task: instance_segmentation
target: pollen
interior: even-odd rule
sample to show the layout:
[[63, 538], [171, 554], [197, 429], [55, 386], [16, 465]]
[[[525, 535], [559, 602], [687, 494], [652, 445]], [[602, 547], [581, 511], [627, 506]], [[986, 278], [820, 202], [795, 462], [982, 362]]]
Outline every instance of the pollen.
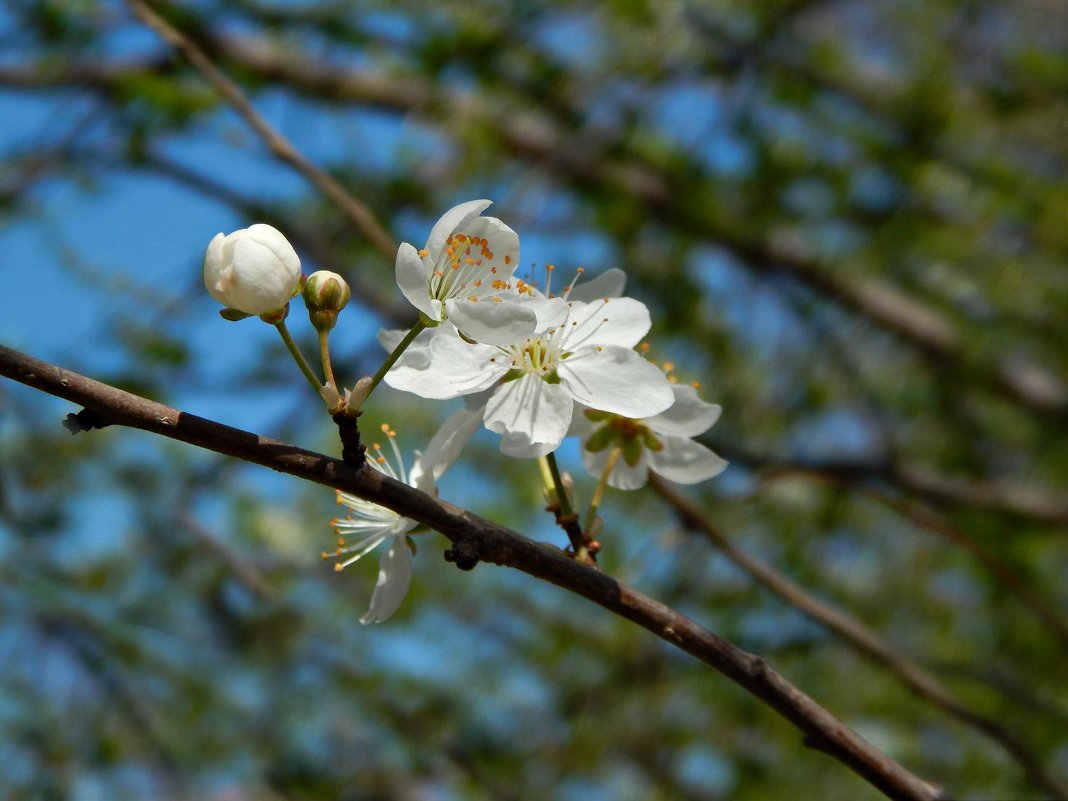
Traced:
[[701, 388], [701, 383], [695, 380], [691, 382], [691, 386], [696, 390]]
[[503, 300], [499, 297], [493, 297], [492, 300], [495, 303], [501, 303], [502, 301]]
[[507, 255], [505, 256], [504, 257], [504, 263], [507, 265], [511, 264], [511, 257]]
[[342, 572], [344, 569], [344, 565], [341, 563], [335, 563], [334, 568], [335, 572]]
[[473, 295], [467, 298], [468, 300], [472, 302], [476, 302], [478, 301], [478, 297]]
[[643, 353], [648, 353], [651, 347], [648, 342], [642, 342], [639, 346], [639, 350]]

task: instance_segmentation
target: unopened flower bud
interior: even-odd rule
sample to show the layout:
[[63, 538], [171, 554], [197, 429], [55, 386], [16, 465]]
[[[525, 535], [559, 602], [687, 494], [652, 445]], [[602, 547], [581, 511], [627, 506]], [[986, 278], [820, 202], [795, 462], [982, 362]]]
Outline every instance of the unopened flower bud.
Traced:
[[212, 297], [227, 307], [249, 315], [262, 315], [282, 309], [294, 294], [300, 278], [300, 261], [294, 249], [282, 234], [270, 225], [256, 224], [227, 235], [219, 233], [210, 242], [205, 254], [203, 269], [204, 283]]
[[346, 391], [345, 413], [351, 415], [357, 415], [361, 410], [363, 404], [373, 388], [373, 379], [369, 376], [364, 376], [358, 380], [351, 390]]
[[346, 281], [336, 273], [328, 271], [316, 271], [309, 276], [303, 288], [303, 296], [313, 326], [320, 331], [332, 329], [336, 323], [338, 312], [346, 306], [351, 296], [351, 291]]
[[320, 394], [324, 401], [329, 411], [333, 412], [341, 406], [341, 400], [340, 395], [336, 388], [326, 383], [320, 389]]

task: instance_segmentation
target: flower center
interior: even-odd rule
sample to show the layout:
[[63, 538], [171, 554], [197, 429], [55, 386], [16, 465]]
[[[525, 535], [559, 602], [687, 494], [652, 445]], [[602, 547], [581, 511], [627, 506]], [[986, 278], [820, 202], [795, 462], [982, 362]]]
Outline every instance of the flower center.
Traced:
[[[494, 262], [495, 256], [491, 250], [487, 239], [454, 231], [448, 238], [428, 279], [428, 289], [431, 297], [442, 301], [465, 295], [477, 297], [485, 293], [483, 287], [484, 281], [491, 289], [496, 282], [493, 277], [499, 270]], [[509, 257], [505, 256], [504, 263], [508, 265]], [[420, 256], [426, 256], [426, 251], [420, 251]]]

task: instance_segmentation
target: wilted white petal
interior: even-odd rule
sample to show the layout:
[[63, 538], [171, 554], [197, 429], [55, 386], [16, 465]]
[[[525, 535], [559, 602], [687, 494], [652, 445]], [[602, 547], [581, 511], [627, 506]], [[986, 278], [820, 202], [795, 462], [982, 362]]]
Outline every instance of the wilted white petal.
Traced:
[[377, 581], [372, 595], [369, 611], [359, 619], [362, 624], [383, 622], [393, 615], [400, 606], [409, 591], [411, 576], [411, 567], [410, 554], [404, 535], [392, 537], [389, 549], [381, 559]]
[[588, 407], [638, 419], [651, 416], [664, 410], [675, 400], [670, 384], [661, 370], [630, 349], [609, 345], [599, 349], [588, 348], [563, 361], [558, 368], [561, 384], [574, 399]]
[[699, 398], [695, 388], [689, 385], [673, 384], [672, 388], [675, 398], [673, 405], [663, 412], [644, 421], [653, 432], [684, 437], [692, 437], [707, 431], [719, 418], [722, 410], [719, 405], [707, 403]]
[[649, 451], [649, 467], [656, 473], [673, 482], [685, 484], [697, 483], [716, 476], [727, 467], [728, 462], [704, 446], [686, 437], [660, 436], [664, 447], [661, 451]]

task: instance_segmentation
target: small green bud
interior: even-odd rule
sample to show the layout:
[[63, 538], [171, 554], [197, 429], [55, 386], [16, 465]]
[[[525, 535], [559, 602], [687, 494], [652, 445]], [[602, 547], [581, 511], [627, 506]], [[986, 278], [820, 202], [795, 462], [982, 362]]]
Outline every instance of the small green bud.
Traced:
[[347, 305], [351, 296], [351, 291], [346, 281], [338, 274], [328, 271], [316, 271], [309, 276], [303, 288], [302, 295], [313, 326], [320, 331], [328, 331], [335, 326], [339, 311]]

